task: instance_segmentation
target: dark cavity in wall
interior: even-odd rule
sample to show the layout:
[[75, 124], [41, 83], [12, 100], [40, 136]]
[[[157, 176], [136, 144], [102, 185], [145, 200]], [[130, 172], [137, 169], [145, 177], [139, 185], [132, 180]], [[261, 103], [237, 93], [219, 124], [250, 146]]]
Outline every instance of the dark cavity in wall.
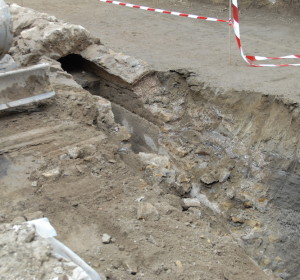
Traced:
[[117, 77], [108, 73], [98, 65], [85, 59], [81, 56], [76, 54], [70, 54], [58, 60], [65, 71], [72, 75], [75, 81], [92, 94], [104, 97], [112, 102], [112, 109], [116, 122], [126, 127], [132, 134], [130, 141], [134, 152], [136, 153], [143, 152], [158, 152], [158, 138], [159, 130], [153, 123], [148, 121], [151, 115], [144, 115], [148, 113], [139, 99], [135, 95], [131, 89], [130, 85], [127, 85]]
[[72, 75], [74, 80], [93, 95], [97, 95], [107, 99], [113, 103], [121, 106], [131, 112], [138, 115], [154, 124], [158, 124], [161, 122], [156, 118], [155, 118], [149, 110], [144, 107], [144, 103], [140, 100], [132, 90], [132, 86], [120, 78], [108, 72], [100, 66], [93, 62], [85, 59], [81, 55], [75, 54], [70, 54], [64, 57], [63, 57], [58, 60], [65, 71]]
[[61, 64], [62, 69], [72, 75], [74, 80], [85, 89], [89, 91], [90, 93], [95, 95], [99, 95], [100, 79], [98, 76], [91, 72], [90, 67], [91, 62], [85, 59], [81, 56], [76, 54], [70, 54], [64, 57], [63, 57], [58, 60]]

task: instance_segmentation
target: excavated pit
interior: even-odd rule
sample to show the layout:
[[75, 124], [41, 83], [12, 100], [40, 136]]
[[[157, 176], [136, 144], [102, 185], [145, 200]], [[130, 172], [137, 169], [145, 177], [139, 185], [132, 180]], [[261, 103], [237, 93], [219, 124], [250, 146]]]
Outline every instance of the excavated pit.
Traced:
[[[14, 20], [15, 42], [10, 54], [22, 65], [47, 62], [51, 64], [51, 82], [57, 94], [55, 99], [36, 110], [20, 110], [18, 114], [5, 114], [1, 121], [0, 165], [1, 204], [0, 222], [21, 222], [46, 215], [57, 229], [62, 240], [110, 279], [158, 279], [253, 280], [282, 279], [297, 280], [299, 273], [299, 161], [299, 105], [282, 97], [210, 87], [201, 76], [186, 70], [159, 72], [153, 70], [144, 62], [108, 49], [88, 33], [83, 27], [64, 23], [52, 17], [12, 4], [11, 9]], [[112, 236], [111, 243], [105, 244], [99, 240], [107, 233]], [[260, 269], [245, 255], [244, 250], [258, 264]]]
[[[152, 184], [163, 184], [168, 191], [184, 197], [199, 198], [199, 193], [205, 196], [207, 206], [227, 220], [227, 225], [232, 233], [241, 243], [251, 257], [264, 269], [271, 270], [283, 279], [296, 279], [300, 273], [298, 264], [300, 257], [298, 248], [300, 239], [299, 220], [300, 205], [299, 130], [299, 104], [285, 102], [276, 97], [253, 92], [222, 92], [218, 89], [210, 88], [193, 73], [183, 70], [150, 73], [132, 85], [120, 81], [100, 67], [78, 55], [69, 55], [59, 60], [63, 69], [71, 74], [76, 82], [92, 94], [101, 96], [111, 101], [115, 121], [126, 127], [133, 137], [129, 140], [132, 149], [137, 155], [145, 153], [156, 154], [160, 157], [167, 155], [174, 166], [173, 170], [163, 169], [164, 175], [158, 181], [155, 177], [155, 172], [149, 170], [146, 179]], [[122, 159], [136, 169], [133, 159], [127, 160], [125, 154]]]

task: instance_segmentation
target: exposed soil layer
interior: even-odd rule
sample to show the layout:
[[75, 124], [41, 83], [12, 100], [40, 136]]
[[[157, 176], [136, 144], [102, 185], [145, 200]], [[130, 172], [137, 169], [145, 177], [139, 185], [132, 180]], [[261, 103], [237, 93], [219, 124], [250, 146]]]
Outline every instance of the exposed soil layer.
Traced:
[[[48, 217], [57, 230], [60, 239], [109, 279], [204, 279], [208, 280], [273, 279], [296, 280], [299, 274], [299, 175], [299, 103], [274, 95], [251, 91], [241, 91], [215, 86], [198, 73], [187, 70], [155, 71], [142, 61], [109, 50], [82, 28], [33, 11], [12, 6], [15, 38], [11, 53], [21, 65], [43, 61], [51, 62], [51, 82], [57, 94], [55, 99], [38, 104], [1, 113], [0, 172], [0, 186], [1, 222], [23, 221], [43, 216]], [[109, 242], [101, 242], [104, 233], [112, 237]]]

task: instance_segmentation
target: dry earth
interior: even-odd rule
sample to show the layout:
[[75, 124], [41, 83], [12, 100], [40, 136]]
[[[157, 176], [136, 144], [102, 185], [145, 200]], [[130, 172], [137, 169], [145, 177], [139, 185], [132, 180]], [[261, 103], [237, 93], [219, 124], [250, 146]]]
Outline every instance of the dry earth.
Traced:
[[[272, 272], [283, 279], [297, 280], [299, 253], [296, 249], [299, 242], [299, 114], [297, 80], [299, 68], [271, 69], [256, 69], [245, 66], [235, 51], [232, 58], [232, 65], [228, 66], [226, 26], [215, 23], [196, 22], [191, 20], [159, 15], [88, 1], [23, 1], [23, 4], [84, 26], [109, 47], [148, 61], [161, 70], [189, 68], [200, 75], [185, 70], [161, 72], [155, 71], [139, 60], [108, 50], [82, 28], [58, 22], [52, 17], [16, 9], [14, 13], [15, 25], [15, 43], [11, 51], [15, 59], [24, 64], [42, 61], [51, 62], [51, 81], [58, 95], [54, 100], [34, 106], [1, 113], [0, 169], [1, 207], [1, 222], [18, 222], [44, 216], [48, 217], [58, 232], [58, 238], [65, 243], [109, 279], [199, 279], [204, 280], [276, 279]], [[274, 55], [296, 51], [300, 21], [280, 16], [277, 20], [270, 14], [245, 11], [247, 48], [255, 50], [273, 51]], [[221, 7], [193, 4], [192, 9], [183, 3], [173, 9], [226, 17]], [[72, 77], [61, 69], [56, 59], [86, 89], [103, 97], [92, 95], [73, 81]], [[145, 5], [171, 7], [170, 3], [159, 1], [144, 1]], [[275, 28], [278, 32], [257, 31], [266, 21], [271, 24], [268, 30]], [[112, 238], [108, 245], [102, 242], [102, 236], [107, 232]], [[256, 48], [256, 44], [264, 41], [266, 35], [271, 41]], [[60, 59], [72, 53], [80, 54], [85, 60], [78, 56]], [[279, 35], [287, 36], [284, 45], [280, 44]], [[192, 197], [196, 200], [182, 200]]]
[[[211, 86], [239, 90], [254, 91], [271, 94], [282, 95], [296, 101], [300, 99], [299, 80], [300, 68], [284, 68], [276, 69], [247, 67], [239, 55], [233, 35], [232, 39], [232, 65], [229, 65], [229, 54], [228, 25], [221, 23], [207, 22], [160, 14], [112, 5], [89, 0], [59, 1], [22, 0], [15, 2], [56, 16], [66, 21], [84, 26], [96, 37], [101, 38], [101, 42], [112, 49], [144, 60], [153, 65], [156, 69], [164, 70], [182, 68], [192, 69], [197, 73]], [[299, 54], [300, 38], [300, 22], [299, 17], [286, 14], [272, 13], [262, 9], [253, 10], [249, 9], [241, 9], [241, 34], [246, 55], [279, 56], [293, 54]], [[192, 1], [192, 6], [185, 2], [156, 0], [152, 1], [138, 0], [137, 4], [196, 14], [224, 19], [228, 19], [228, 11], [226, 6], [210, 5]]]

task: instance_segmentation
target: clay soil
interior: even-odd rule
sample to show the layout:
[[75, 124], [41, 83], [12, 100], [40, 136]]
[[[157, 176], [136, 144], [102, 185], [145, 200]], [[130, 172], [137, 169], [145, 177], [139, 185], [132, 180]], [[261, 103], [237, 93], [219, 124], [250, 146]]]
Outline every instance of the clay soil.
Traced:
[[[124, 163], [122, 144], [126, 139], [126, 133], [117, 124], [112, 128], [94, 126], [93, 97], [86, 92], [68, 92], [62, 88], [56, 88], [58, 95], [56, 99], [38, 107], [34, 106], [20, 112], [16, 110], [1, 114], [1, 126], [0, 185], [1, 223], [44, 216], [48, 217], [58, 233], [58, 238], [109, 279], [146, 279], [253, 280], [271, 279], [246, 255], [244, 251], [232, 237], [224, 222], [209, 209], [204, 208], [197, 211], [184, 211], [178, 194], [164, 189], [160, 186], [147, 183], [144, 177], [144, 169], [128, 157]], [[85, 27], [104, 44], [112, 49], [143, 59], [154, 65], [156, 69], [189, 68], [200, 74], [207, 83], [220, 87], [283, 95], [294, 100], [300, 100], [298, 85], [299, 68], [249, 68], [242, 61], [232, 40], [232, 62], [228, 64], [228, 27], [221, 23], [210, 23], [151, 13], [90, 1], [33, 1], [17, 1], [17, 3], [54, 15], [59, 18]], [[245, 48], [262, 55], [285, 55], [297, 52], [300, 41], [300, 21], [293, 18], [273, 15], [266, 12], [244, 10], [243, 15]], [[161, 1], [142, 1], [145, 5], [222, 18], [229, 17], [225, 7]], [[103, 244], [100, 239], [105, 232], [113, 238], [110, 244]], [[81, 148], [77, 156], [72, 157], [70, 149], [76, 146]], [[140, 216], [139, 211], [146, 213]]]

